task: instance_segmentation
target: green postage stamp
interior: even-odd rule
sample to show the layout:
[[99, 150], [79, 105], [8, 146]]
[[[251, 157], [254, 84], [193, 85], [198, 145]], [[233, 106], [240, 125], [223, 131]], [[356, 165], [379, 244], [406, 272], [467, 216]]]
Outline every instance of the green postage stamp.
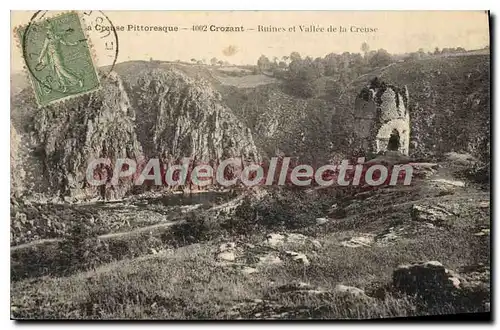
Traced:
[[17, 36], [21, 43], [25, 64], [31, 80], [37, 101], [40, 106], [45, 106], [51, 103], [96, 90], [100, 87], [99, 79], [85, 32], [77, 12], [69, 12], [54, 17], [41, 20], [32, 20], [27, 26], [17, 29]]

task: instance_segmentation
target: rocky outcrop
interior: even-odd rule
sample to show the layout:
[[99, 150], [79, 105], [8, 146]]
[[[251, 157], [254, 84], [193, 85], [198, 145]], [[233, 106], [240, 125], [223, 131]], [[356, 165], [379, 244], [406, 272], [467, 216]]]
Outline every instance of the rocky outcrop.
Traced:
[[[102, 88], [96, 93], [83, 96], [36, 110], [33, 120], [33, 128], [40, 154], [43, 159], [45, 175], [49, 180], [51, 191], [64, 196], [74, 196], [79, 197], [98, 195], [98, 187], [90, 186], [86, 179], [86, 172], [89, 162], [98, 158], [107, 158], [113, 160], [120, 158], [128, 158], [135, 159], [139, 158], [142, 152], [141, 147], [136, 137], [134, 120], [127, 95], [118, 76], [114, 74], [105, 79], [101, 79]], [[131, 183], [118, 185], [114, 190], [116, 196], [123, 196], [129, 189]]]
[[427, 262], [399, 266], [393, 273], [393, 288], [397, 291], [417, 297], [421, 301], [431, 306], [436, 305], [456, 304], [473, 308], [480, 308], [489, 305], [490, 297], [490, 273], [489, 268], [484, 265], [474, 265], [465, 267], [458, 273], [444, 267], [444, 265], [437, 261], [429, 261]]
[[393, 284], [395, 288], [412, 295], [415, 294], [420, 296], [435, 295], [450, 292], [460, 287], [460, 281], [459, 276], [447, 269], [439, 262], [435, 261], [429, 261], [429, 262], [400, 266], [393, 272]]
[[[241, 157], [248, 160], [255, 160], [259, 158], [250, 130], [235, 118], [230, 109], [221, 105], [220, 95], [205, 81], [191, 78], [179, 71], [171, 69], [156, 69], [146, 68], [132, 79], [128, 76], [125, 85], [121, 76], [113, 72], [108, 76], [101, 79], [102, 88], [98, 92], [82, 96], [41, 108], [37, 108], [31, 90], [26, 89], [13, 98], [11, 116], [12, 127], [11, 132], [11, 166], [13, 190], [29, 194], [52, 196], [84, 198], [106, 195], [107, 198], [119, 198], [132, 191], [132, 180], [124, 180], [117, 186], [103, 189], [89, 185], [86, 179], [87, 166], [92, 159], [103, 158], [114, 159], [121, 158], [140, 159], [159, 158], [163, 161], [190, 157], [195, 161], [215, 162], [231, 157]], [[113, 168], [113, 164], [100, 170], [108, 178]], [[25, 174], [28, 179], [21, 188], [17, 182]]]
[[445, 224], [449, 218], [453, 216], [454, 214], [445, 208], [434, 205], [413, 205], [411, 211], [412, 219], [415, 221], [425, 222], [440, 225]]
[[207, 81], [194, 79], [175, 69], [150, 69], [143, 72], [137, 77], [129, 79], [131, 93], [136, 113], [138, 132], [138, 138], [144, 146], [146, 156], [158, 156], [171, 160], [177, 160], [183, 157], [189, 157], [196, 161], [212, 162], [233, 157], [240, 157], [250, 160], [260, 159], [253, 140], [250, 129], [239, 122], [230, 109], [221, 104], [221, 96]]
[[[135, 126], [128, 98], [120, 79], [116, 74], [111, 74], [107, 78], [101, 77], [102, 88], [97, 92], [71, 99], [41, 108], [37, 107], [31, 90], [27, 88], [11, 99], [11, 121], [13, 136], [17, 136], [18, 143], [13, 142], [17, 139], [11, 138], [11, 152], [18, 154], [11, 175], [16, 178], [25, 177], [24, 183], [16, 190], [22, 194], [40, 197], [69, 196], [82, 198], [99, 195], [99, 188], [89, 185], [86, 180], [86, 171], [89, 161], [98, 158], [106, 158], [115, 159], [121, 157], [135, 158], [141, 154], [141, 147], [135, 136]], [[123, 185], [114, 190], [116, 196], [123, 196], [128, 189], [129, 185]]]

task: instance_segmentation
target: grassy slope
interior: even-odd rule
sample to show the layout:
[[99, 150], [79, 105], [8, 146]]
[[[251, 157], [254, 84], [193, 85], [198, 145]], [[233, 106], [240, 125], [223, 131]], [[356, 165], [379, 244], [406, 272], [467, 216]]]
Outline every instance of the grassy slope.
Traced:
[[[229, 235], [227, 232], [210, 240], [178, 248], [167, 248], [160, 254], [130, 258], [100, 266], [91, 271], [79, 272], [67, 277], [46, 277], [26, 279], [12, 283], [12, 308], [14, 317], [75, 318], [190, 318], [264, 318], [271, 310], [279, 314], [287, 311], [280, 318], [354, 318], [403, 316], [426, 313], [448, 313], [484, 310], [481, 306], [443, 305], [433, 309], [423, 309], [414, 303], [411, 297], [389, 295], [371, 302], [344, 299], [332, 294], [318, 295], [280, 293], [277, 288], [281, 285], [299, 281], [330, 290], [339, 283], [356, 286], [370, 294], [390, 282], [393, 269], [401, 264], [432, 260], [438, 260], [451, 269], [482, 262], [489, 266], [489, 236], [474, 236], [481, 228], [489, 227], [489, 208], [480, 207], [480, 203], [489, 200], [489, 193], [473, 187], [453, 188], [433, 185], [428, 181], [419, 181], [409, 188], [402, 187], [369, 192], [341, 199], [327, 192], [312, 192], [295, 201], [307, 203], [302, 206], [304, 217], [311, 216], [310, 208], [322, 211], [322, 206], [337, 203], [347, 211], [340, 217], [325, 211], [323, 215], [334, 219], [325, 225], [304, 225], [294, 231], [314, 237], [321, 243], [321, 247], [302, 246], [282, 247], [277, 250], [292, 249], [306, 254], [311, 263], [308, 267], [291, 262], [259, 268], [261, 272], [244, 275], [235, 268], [219, 265], [215, 258], [219, 245], [223, 242], [234, 241], [241, 247], [247, 242], [261, 247], [267, 233], [289, 231], [285, 228], [262, 227], [258, 230], [246, 229], [246, 235]], [[447, 224], [431, 229], [411, 219], [411, 206], [415, 204], [446, 205], [453, 208], [456, 214]], [[341, 246], [341, 242], [351, 237], [369, 233], [381, 235], [392, 227], [401, 234], [392, 244], [353, 248]], [[248, 305], [234, 315], [230, 309], [238, 304], [245, 304], [254, 299], [263, 299], [264, 303], [258, 306]], [[132, 244], [147, 244], [144, 240]], [[294, 221], [302, 218], [298, 213]]]

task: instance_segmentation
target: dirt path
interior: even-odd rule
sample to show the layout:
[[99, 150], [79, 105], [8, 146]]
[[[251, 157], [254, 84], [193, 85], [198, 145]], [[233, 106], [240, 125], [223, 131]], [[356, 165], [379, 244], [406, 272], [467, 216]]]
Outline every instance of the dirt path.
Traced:
[[[380, 213], [392, 209], [396, 209], [417, 203], [420, 203], [426, 201], [434, 201], [438, 202], [455, 201], [480, 197], [485, 197], [490, 198], [490, 192], [476, 192], [458, 196], [454, 195], [436, 196], [423, 198], [397, 204], [388, 205], [377, 209], [355, 214], [342, 218], [343, 221], [353, 219], [360, 216], [367, 216]], [[183, 222], [185, 220], [176, 220], [178, 221], [167, 222], [139, 228], [131, 231], [114, 233], [110, 233], [98, 236], [99, 239], [106, 240], [138, 235], [145, 232], [162, 229], [165, 229]], [[14, 246], [11, 247], [11, 252], [36, 247], [40, 247], [44, 245], [51, 245], [62, 241], [62, 239], [44, 239]], [[238, 201], [244, 198], [244, 194], [224, 204], [215, 206], [209, 210], [215, 211], [222, 210], [226, 208], [231, 208], [236, 206]]]
[[[179, 219], [177, 220], [173, 220], [168, 222], [160, 223], [148, 226], [137, 228], [133, 230], [129, 231], [121, 232], [109, 233], [98, 236], [98, 238], [104, 240], [123, 237], [126, 236], [132, 236], [136, 235], [153, 230], [164, 229], [180, 223], [184, 222], [184, 220]], [[38, 240], [27, 243], [11, 246], [11, 252], [45, 245], [50, 245], [55, 244], [63, 240], [59, 238], [55, 238], [53, 239], [46, 239]], [[247, 195], [243, 194], [223, 204], [214, 206], [206, 211], [218, 211], [227, 209], [232, 208], [237, 206], [239, 201], [240, 201]], [[86, 207], [90, 206], [87, 203]]]

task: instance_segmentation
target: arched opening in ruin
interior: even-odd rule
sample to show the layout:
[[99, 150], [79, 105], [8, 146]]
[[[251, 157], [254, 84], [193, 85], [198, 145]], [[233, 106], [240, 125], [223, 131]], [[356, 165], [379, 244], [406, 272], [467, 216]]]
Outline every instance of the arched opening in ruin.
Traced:
[[397, 129], [393, 129], [390, 135], [389, 140], [387, 146], [387, 150], [393, 151], [397, 151], [400, 149], [401, 145], [400, 139], [400, 135]]
[[387, 150], [395, 151], [399, 151], [403, 154], [408, 154], [409, 146], [409, 124], [407, 120], [400, 118], [389, 121], [385, 124], [378, 130], [375, 141], [376, 153]]

